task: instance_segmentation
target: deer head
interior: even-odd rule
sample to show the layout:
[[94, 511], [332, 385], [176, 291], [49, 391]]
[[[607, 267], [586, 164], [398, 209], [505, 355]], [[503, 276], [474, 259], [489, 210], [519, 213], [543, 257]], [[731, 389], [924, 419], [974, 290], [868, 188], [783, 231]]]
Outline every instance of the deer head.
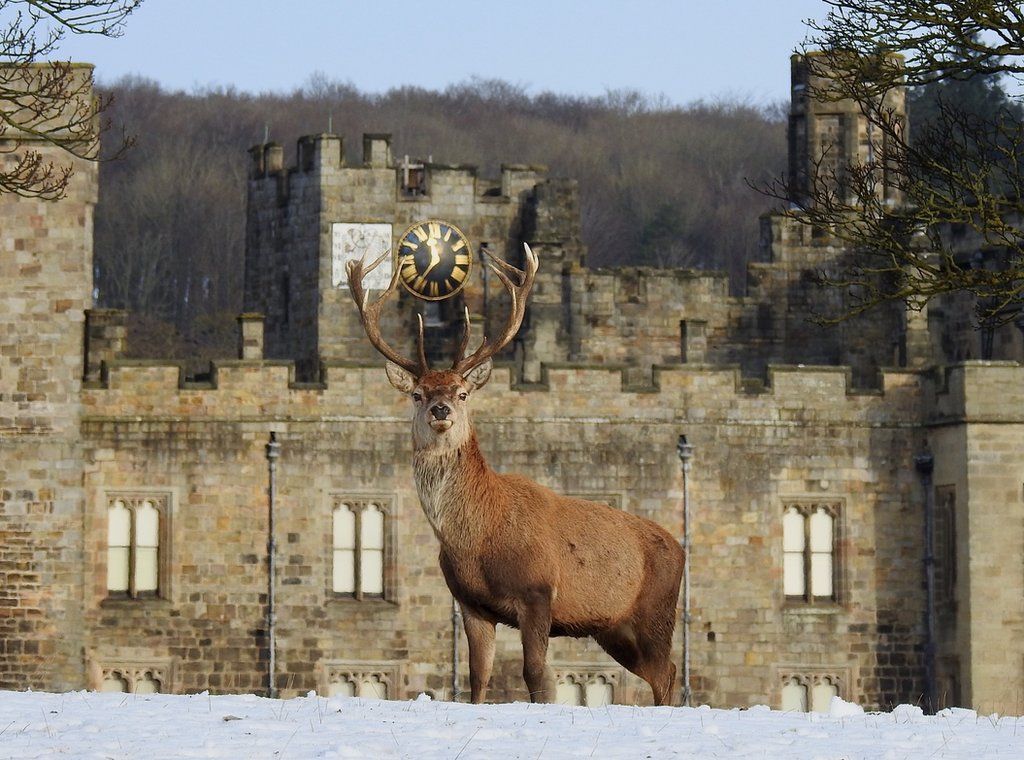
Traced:
[[391, 384], [401, 392], [409, 394], [414, 405], [413, 434], [416, 450], [431, 448], [445, 450], [458, 448], [470, 437], [471, 425], [468, 410], [468, 401], [472, 393], [486, 384], [491, 374], [492, 356], [504, 348], [516, 335], [524, 317], [527, 300], [538, 266], [537, 256], [524, 243], [526, 263], [524, 272], [485, 251], [489, 259], [488, 265], [509, 293], [511, 303], [508, 321], [499, 338], [492, 343], [485, 336], [476, 351], [467, 356], [466, 352], [470, 339], [470, 324], [468, 308], [465, 313], [465, 322], [458, 355], [450, 369], [431, 370], [425, 357], [423, 320], [419, 315], [417, 360], [405, 358], [388, 345], [381, 336], [379, 321], [384, 304], [397, 288], [399, 273], [396, 268], [389, 286], [377, 300], [370, 304], [362, 279], [385, 260], [391, 252], [386, 252], [366, 268], [362, 261], [349, 261], [347, 267], [350, 291], [359, 311], [362, 323], [371, 343], [386, 359], [386, 373]]

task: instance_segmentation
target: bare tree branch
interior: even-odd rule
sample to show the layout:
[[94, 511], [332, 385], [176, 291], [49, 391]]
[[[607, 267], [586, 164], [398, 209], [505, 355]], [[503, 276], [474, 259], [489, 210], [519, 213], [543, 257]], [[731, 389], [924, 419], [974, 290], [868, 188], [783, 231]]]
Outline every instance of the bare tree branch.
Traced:
[[941, 102], [936, 116], [910, 133], [901, 112], [891, 105], [891, 94], [908, 85], [923, 86], [975, 77], [1024, 74], [1024, 17], [1018, 4], [999, 0], [954, 0], [939, 4], [924, 0], [824, 0], [832, 8], [824, 20], [807, 22], [813, 32], [802, 45], [808, 69], [808, 95], [820, 101], [853, 102], [873, 143], [866, 156], [815, 156], [807, 178], [781, 177], [762, 190], [782, 202], [785, 214], [840, 243], [847, 252], [817, 277], [822, 284], [839, 288], [848, 296], [840, 313], [819, 315], [821, 321], [835, 323], [887, 302], [901, 301], [918, 310], [935, 296], [960, 291], [975, 296], [978, 322], [989, 327], [1016, 318], [1024, 298], [1024, 166], [1024, 128], [1020, 104], [1011, 102], [993, 115], [978, 115], [951, 101]]
[[[0, 0], [0, 153], [14, 154], [14, 160], [0, 164], [0, 191], [50, 200], [63, 198], [73, 172], [72, 167], [47, 159], [38, 148], [23, 149], [23, 142], [59, 147], [74, 157], [95, 160], [98, 156], [99, 136], [109, 126], [100, 119], [110, 103], [109, 98], [94, 98], [92, 68], [65, 62], [43, 62], [44, 57], [53, 56], [66, 33], [119, 36], [126, 17], [140, 4], [140, 0]], [[122, 135], [120, 148], [113, 155], [128, 147], [131, 141]], [[22, 144], [11, 142], [14, 137]]]

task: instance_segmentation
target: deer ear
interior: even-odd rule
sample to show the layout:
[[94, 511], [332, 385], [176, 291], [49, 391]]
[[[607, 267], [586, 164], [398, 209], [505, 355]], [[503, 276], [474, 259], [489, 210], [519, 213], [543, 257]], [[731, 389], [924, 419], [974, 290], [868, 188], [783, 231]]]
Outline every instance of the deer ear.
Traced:
[[462, 377], [472, 386], [472, 390], [478, 389], [484, 386], [488, 381], [490, 377], [492, 369], [492, 360], [489, 358], [484, 362], [465, 373]]
[[396, 364], [390, 361], [386, 361], [385, 366], [387, 376], [392, 385], [398, 390], [404, 393], [410, 393], [416, 387], [416, 378], [410, 373]]

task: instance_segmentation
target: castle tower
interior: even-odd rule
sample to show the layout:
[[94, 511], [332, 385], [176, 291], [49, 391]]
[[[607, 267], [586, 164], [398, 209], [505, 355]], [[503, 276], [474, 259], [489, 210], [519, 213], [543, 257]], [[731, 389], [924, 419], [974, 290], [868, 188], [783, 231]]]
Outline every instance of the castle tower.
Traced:
[[[866, 117], [854, 100], [829, 97], [830, 82], [822, 54], [811, 53], [806, 55], [794, 54], [791, 58], [791, 103], [788, 131], [789, 155], [789, 174], [794, 202], [804, 204], [811, 197], [815, 179], [838, 182], [841, 187], [846, 167], [852, 164], [864, 164], [876, 161], [887, 150], [887, 139], [883, 131]], [[901, 87], [886, 92], [880, 108], [899, 124], [906, 125], [905, 89]], [[889, 204], [899, 204], [900, 193], [882, 177], [878, 187], [879, 198]]]
[[[750, 295], [759, 305], [757, 319], [773, 337], [758, 359], [770, 363], [839, 365], [850, 366], [856, 386], [873, 386], [877, 381], [880, 366], [924, 366], [932, 361], [927, 317], [904, 309], [900, 304], [889, 304], [829, 327], [814, 323], [816, 318], [845, 313], [851, 306], [849, 294], [840, 288], [824, 287], [818, 281], [818, 272], [844, 266], [843, 261], [850, 251], [824, 228], [813, 226], [799, 208], [806, 208], [825, 186], [840, 192], [842, 203], [858, 203], [844, 183], [848, 166], [879, 161], [877, 171], [883, 171], [887, 140], [883, 130], [869, 120], [854, 101], [830, 96], [830, 79], [823, 54], [813, 53], [791, 57], [792, 95], [789, 123], [789, 186], [793, 208], [764, 217], [762, 238], [767, 260], [751, 266]], [[884, 94], [880, 108], [898, 125], [906, 125], [905, 94], [901, 87]], [[899, 191], [886, 183], [884, 175], [877, 185], [878, 200], [893, 207], [901, 201]]]
[[585, 317], [582, 311], [583, 295], [581, 291], [585, 286], [583, 266], [585, 251], [581, 238], [578, 186], [575, 180], [559, 179], [539, 184], [530, 195], [524, 214], [523, 235], [542, 262], [531, 297], [531, 319], [523, 333], [523, 379], [529, 382], [542, 380], [541, 365], [544, 361], [581, 359], [581, 335]]
[[[84, 679], [81, 597], [82, 570], [83, 470], [80, 393], [83, 375], [83, 338], [85, 311], [91, 304], [93, 208], [97, 198], [97, 171], [94, 162], [74, 158], [60, 149], [9, 129], [0, 139], [7, 163], [29, 150], [41, 153], [43, 161], [74, 168], [65, 198], [55, 202], [1, 193], [0, 279], [9, 285], [0, 295], [0, 688], [60, 690], [82, 687]], [[69, 75], [91, 83], [92, 66], [75, 65]], [[13, 75], [7, 69], [5, 79], [38, 76], [44, 65]], [[91, 86], [79, 97], [91, 99]]]
[[[441, 219], [454, 223], [467, 235], [477, 255], [467, 286], [457, 298], [437, 303], [418, 301], [401, 290], [382, 320], [382, 332], [390, 344], [412, 355], [417, 313], [425, 318], [428, 355], [449, 361], [461, 327], [464, 304], [485, 331], [503, 323], [508, 305], [497, 279], [485, 276], [481, 250], [521, 267], [523, 240], [541, 243], [541, 272], [533, 299], [537, 309], [547, 296], [561, 311], [563, 258], [580, 259], [579, 229], [566, 233], [549, 219], [563, 200], [575, 213], [575, 186], [557, 190], [545, 179], [545, 167], [520, 165], [503, 166], [501, 179], [490, 182], [478, 177], [476, 167], [392, 157], [390, 134], [364, 134], [362, 160], [357, 166], [346, 163], [342, 138], [324, 133], [299, 139], [294, 166], [286, 170], [283, 146], [271, 143], [253, 147], [248, 197], [245, 290], [245, 310], [266, 315], [266, 358], [296, 361], [299, 377], [315, 378], [320, 362], [376, 362], [380, 359], [368, 342], [348, 293], [345, 263], [352, 258], [374, 259], [394, 246], [409, 224], [428, 219]], [[366, 283], [374, 299], [391, 279], [391, 261], [387, 259]], [[564, 350], [544, 357], [545, 361], [564, 359]], [[553, 350], [553, 339], [540, 342]], [[566, 241], [573, 252], [562, 251]], [[530, 343], [524, 330], [522, 344]]]

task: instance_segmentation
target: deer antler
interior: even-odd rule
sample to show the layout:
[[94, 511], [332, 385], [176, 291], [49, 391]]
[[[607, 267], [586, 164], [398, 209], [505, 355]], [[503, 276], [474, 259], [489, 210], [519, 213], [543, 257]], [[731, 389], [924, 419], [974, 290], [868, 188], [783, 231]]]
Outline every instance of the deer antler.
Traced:
[[533, 284], [538, 267], [538, 259], [528, 245], [524, 243], [526, 263], [525, 271], [516, 268], [484, 250], [489, 259], [488, 266], [501, 281], [509, 293], [511, 300], [509, 318], [504, 330], [492, 345], [486, 336], [474, 353], [467, 357], [464, 355], [470, 339], [470, 325], [468, 308], [465, 315], [465, 325], [457, 358], [452, 367], [453, 371], [464, 374], [482, 363], [501, 350], [514, 338], [523, 321], [528, 296]]
[[399, 271], [396, 266], [389, 287], [374, 303], [368, 303], [368, 295], [363, 287], [363, 278], [383, 262], [390, 254], [390, 249], [366, 268], [363, 261], [349, 261], [346, 266], [350, 291], [358, 309], [364, 329], [372, 345], [389, 360], [419, 378], [429, 370], [424, 347], [424, 330], [422, 316], [418, 315], [419, 320], [418, 335], [418, 362], [401, 356], [385, 342], [380, 333], [379, 323], [381, 311], [385, 302], [395, 291], [398, 285]]

